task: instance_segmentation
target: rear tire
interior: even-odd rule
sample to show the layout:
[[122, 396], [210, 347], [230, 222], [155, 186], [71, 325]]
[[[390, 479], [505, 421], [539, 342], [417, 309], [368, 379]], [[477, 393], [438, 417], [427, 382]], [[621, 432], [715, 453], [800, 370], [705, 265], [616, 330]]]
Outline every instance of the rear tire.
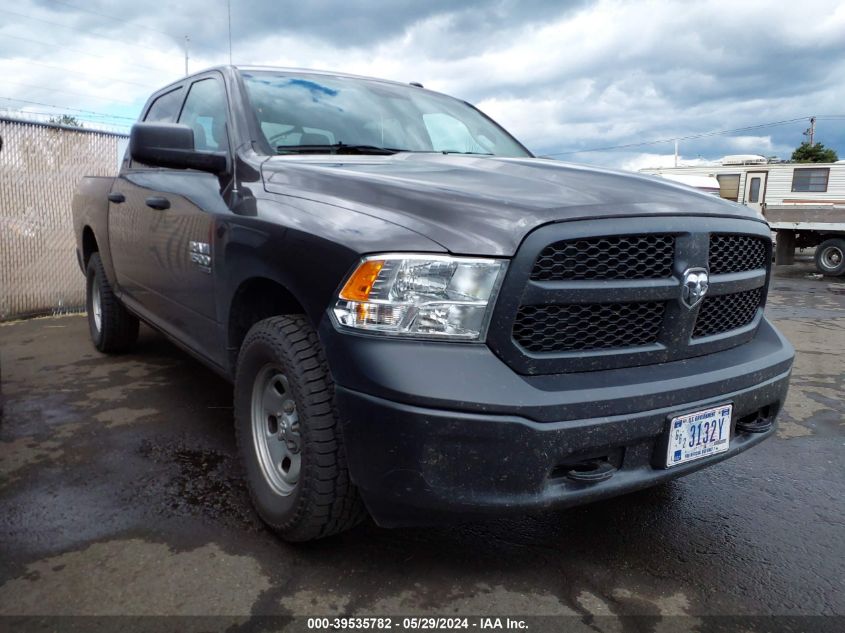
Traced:
[[254, 325], [245, 338], [239, 353], [236, 373], [234, 402], [236, 435], [252, 501], [260, 517], [286, 541], [306, 541], [324, 537], [352, 528], [364, 518], [365, 512], [357, 491], [349, 477], [341, 428], [334, 406], [334, 388], [326, 360], [315, 331], [304, 315], [271, 317]]
[[819, 272], [828, 276], [840, 276], [845, 274], [845, 239], [839, 238], [833, 238], [822, 242], [817, 248], [815, 254], [815, 264]]
[[90, 257], [87, 269], [86, 302], [90, 335], [95, 347], [103, 353], [120, 353], [129, 350], [137, 340], [139, 328], [139, 319], [128, 312], [115, 295], [106, 275], [100, 256], [96, 251]]

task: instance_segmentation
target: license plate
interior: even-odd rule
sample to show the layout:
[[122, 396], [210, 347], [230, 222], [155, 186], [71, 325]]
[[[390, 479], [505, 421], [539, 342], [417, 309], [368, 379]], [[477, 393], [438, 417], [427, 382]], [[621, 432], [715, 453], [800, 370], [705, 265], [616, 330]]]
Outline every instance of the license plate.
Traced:
[[717, 454], [727, 451], [729, 447], [732, 407], [731, 403], [673, 418], [670, 423], [666, 466], [670, 467]]

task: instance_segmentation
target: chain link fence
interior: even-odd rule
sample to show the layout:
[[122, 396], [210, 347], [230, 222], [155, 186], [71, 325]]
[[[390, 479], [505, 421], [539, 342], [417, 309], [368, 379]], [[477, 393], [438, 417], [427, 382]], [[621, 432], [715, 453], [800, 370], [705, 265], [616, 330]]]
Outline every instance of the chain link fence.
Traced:
[[60, 314], [84, 309], [84, 279], [77, 264], [71, 210], [72, 196], [79, 181], [85, 176], [111, 176], [117, 173], [119, 159], [126, 147], [127, 136], [120, 134], [0, 118], [0, 250], [0, 320], [43, 314]]

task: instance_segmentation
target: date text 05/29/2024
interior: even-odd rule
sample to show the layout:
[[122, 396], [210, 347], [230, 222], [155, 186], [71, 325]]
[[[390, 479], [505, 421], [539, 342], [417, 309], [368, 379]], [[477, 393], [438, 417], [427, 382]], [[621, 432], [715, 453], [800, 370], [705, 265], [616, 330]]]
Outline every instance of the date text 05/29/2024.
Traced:
[[522, 619], [506, 617], [477, 617], [473, 618], [461, 617], [405, 617], [400, 619], [389, 616], [385, 617], [338, 617], [332, 618], [320, 617], [308, 618], [307, 623], [308, 630], [326, 631], [333, 630], [357, 630], [364, 629], [409, 631], [410, 630], [427, 630], [431, 631], [448, 630], [524, 630], [528, 628], [528, 623]]

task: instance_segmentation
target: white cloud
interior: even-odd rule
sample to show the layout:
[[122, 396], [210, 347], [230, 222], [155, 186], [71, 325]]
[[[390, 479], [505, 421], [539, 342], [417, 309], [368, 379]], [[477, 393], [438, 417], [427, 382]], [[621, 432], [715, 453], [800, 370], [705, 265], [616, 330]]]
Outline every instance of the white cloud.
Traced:
[[725, 143], [732, 150], [742, 153], [754, 153], [766, 155], [770, 154], [775, 148], [771, 136], [734, 136], [726, 139]]
[[[470, 7], [432, 0], [426, 6], [398, 1], [386, 7], [357, 0], [341, 5], [303, 4], [282, 12], [272, 2], [256, 0], [253, 12], [234, 15], [234, 61], [330, 69], [415, 82], [474, 102], [540, 154], [625, 144], [759, 124], [813, 114], [842, 114], [845, 92], [845, 5], [835, 0], [807, 0], [801, 3], [773, 3], [762, 0], [712, 0], [648, 2], [601, 0], [570, 11], [558, 2], [500, 0]], [[145, 12], [129, 1], [110, 3], [105, 12], [127, 17], [128, 24], [102, 22], [87, 14], [22, 0], [16, 12], [105, 34], [106, 39], [17, 17], [0, 25], [0, 72], [6, 81], [0, 95], [96, 111], [134, 115], [151, 90], [180, 76], [184, 68], [179, 33], [192, 33], [191, 69], [227, 62], [225, 24], [219, 15], [197, 23], [196, 14], [209, 8], [200, 0], [186, 0], [167, 12]], [[684, 153], [716, 157], [729, 153], [788, 154], [802, 139], [803, 122], [790, 125], [681, 143]], [[642, 147], [623, 151], [573, 155], [566, 158], [619, 165], [638, 160]], [[821, 141], [845, 149], [845, 126], [818, 120]], [[134, 21], [175, 35], [168, 37], [133, 27]], [[52, 47], [16, 41], [5, 35], [55, 43]], [[656, 154], [671, 148], [670, 144], [655, 147]], [[337, 35], [340, 28], [347, 28], [348, 38]], [[85, 51], [82, 55], [56, 46]]]

